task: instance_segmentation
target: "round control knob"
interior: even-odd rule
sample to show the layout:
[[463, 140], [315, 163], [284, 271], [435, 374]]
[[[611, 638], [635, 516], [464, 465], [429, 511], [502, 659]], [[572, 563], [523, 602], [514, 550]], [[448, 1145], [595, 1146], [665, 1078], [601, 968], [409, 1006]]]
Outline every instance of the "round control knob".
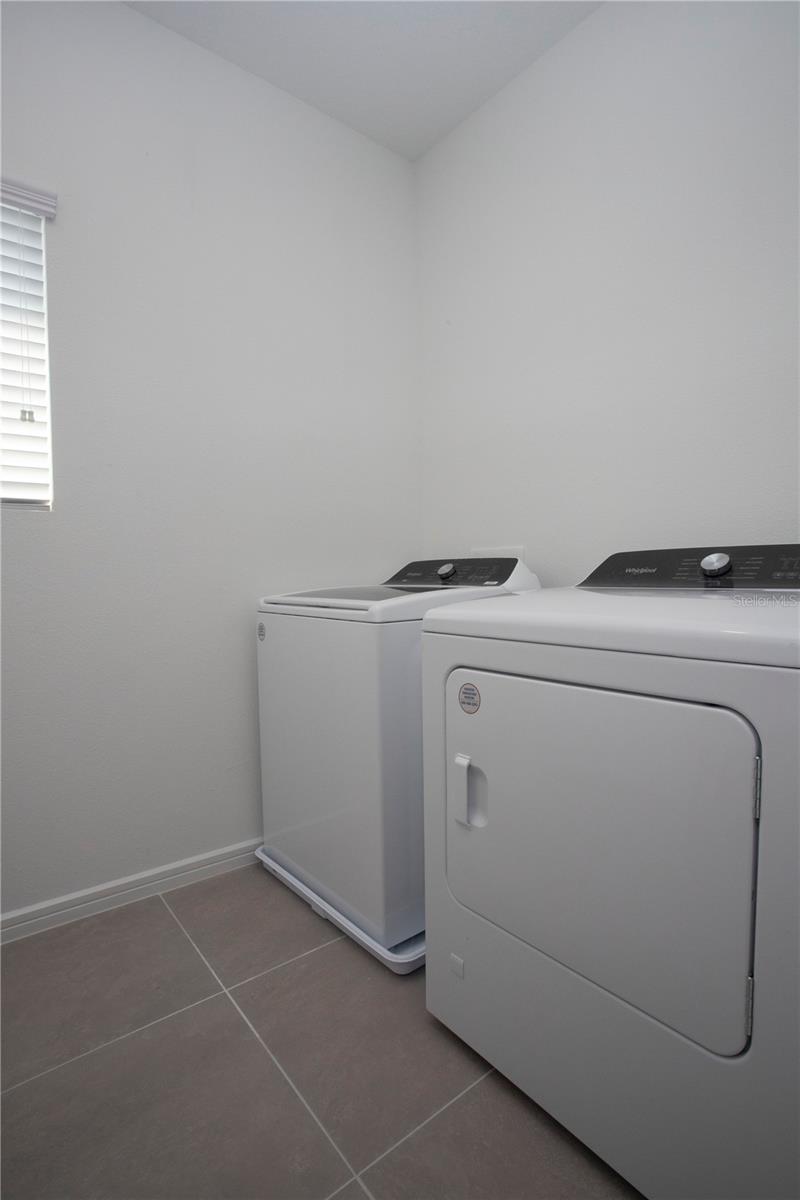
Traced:
[[451, 561], [442, 565], [438, 568], [437, 573], [440, 579], [445, 580], [451, 578], [456, 572], [455, 566]]
[[705, 575], [712, 577], [720, 576], [728, 572], [732, 566], [732, 562], [730, 556], [723, 552], [718, 552], [707, 555], [701, 560], [700, 565], [701, 569]]

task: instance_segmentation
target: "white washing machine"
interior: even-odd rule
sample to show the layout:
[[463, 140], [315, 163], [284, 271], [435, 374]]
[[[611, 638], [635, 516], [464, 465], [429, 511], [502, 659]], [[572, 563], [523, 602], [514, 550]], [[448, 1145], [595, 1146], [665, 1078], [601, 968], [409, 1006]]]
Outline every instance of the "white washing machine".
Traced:
[[436, 605], [539, 587], [537, 578], [515, 558], [472, 558], [413, 562], [380, 585], [333, 588], [265, 598], [260, 603], [257, 623], [264, 845], [257, 853], [264, 866], [394, 971], [406, 974], [424, 963], [424, 912], [420, 642], [422, 616]]
[[798, 1196], [798, 825], [800, 688], [800, 545], [687, 549], [614, 555], [577, 587], [451, 607], [428, 614], [423, 639], [428, 1008], [647, 1196], [657, 1200], [787, 1200]]

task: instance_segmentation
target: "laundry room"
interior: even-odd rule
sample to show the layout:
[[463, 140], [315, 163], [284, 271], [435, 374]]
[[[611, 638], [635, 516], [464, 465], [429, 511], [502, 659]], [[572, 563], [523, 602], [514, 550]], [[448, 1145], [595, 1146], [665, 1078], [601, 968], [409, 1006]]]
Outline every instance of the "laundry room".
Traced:
[[793, 0], [1, 0], [0, 144], [2, 243], [2, 1193], [14, 1200], [798, 1200], [800, 778], [799, 16]]

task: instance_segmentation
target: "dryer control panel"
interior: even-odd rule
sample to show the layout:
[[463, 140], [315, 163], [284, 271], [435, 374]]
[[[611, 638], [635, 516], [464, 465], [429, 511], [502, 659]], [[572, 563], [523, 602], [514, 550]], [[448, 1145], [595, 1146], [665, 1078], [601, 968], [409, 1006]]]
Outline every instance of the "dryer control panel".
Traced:
[[610, 556], [578, 586], [595, 588], [708, 589], [772, 589], [779, 590], [800, 589], [800, 544], [718, 546], [625, 552]]
[[402, 588], [421, 588], [433, 590], [439, 587], [478, 586], [500, 586], [507, 582], [518, 564], [519, 559], [511, 558], [475, 558], [424, 560], [410, 563], [385, 582], [387, 586]]

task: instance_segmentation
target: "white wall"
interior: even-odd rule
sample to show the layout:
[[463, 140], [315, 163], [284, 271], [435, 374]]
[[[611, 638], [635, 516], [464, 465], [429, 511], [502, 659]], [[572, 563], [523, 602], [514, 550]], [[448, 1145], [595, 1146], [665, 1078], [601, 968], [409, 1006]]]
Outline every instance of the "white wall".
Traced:
[[56, 495], [53, 513], [4, 513], [4, 910], [14, 909], [254, 838], [260, 830], [254, 655], [254, 599], [266, 591], [387, 574], [418, 550], [420, 453], [413, 395], [411, 171], [407, 162], [120, 4], [3, 4], [3, 175], [59, 194], [59, 216], [47, 227]]
[[418, 164], [425, 430], [425, 504], [430, 552], [494, 543], [522, 543], [546, 583], [572, 583], [614, 550], [659, 546], [798, 539], [797, 325], [797, 10], [795, 4], [606, 4], [444, 140]]

